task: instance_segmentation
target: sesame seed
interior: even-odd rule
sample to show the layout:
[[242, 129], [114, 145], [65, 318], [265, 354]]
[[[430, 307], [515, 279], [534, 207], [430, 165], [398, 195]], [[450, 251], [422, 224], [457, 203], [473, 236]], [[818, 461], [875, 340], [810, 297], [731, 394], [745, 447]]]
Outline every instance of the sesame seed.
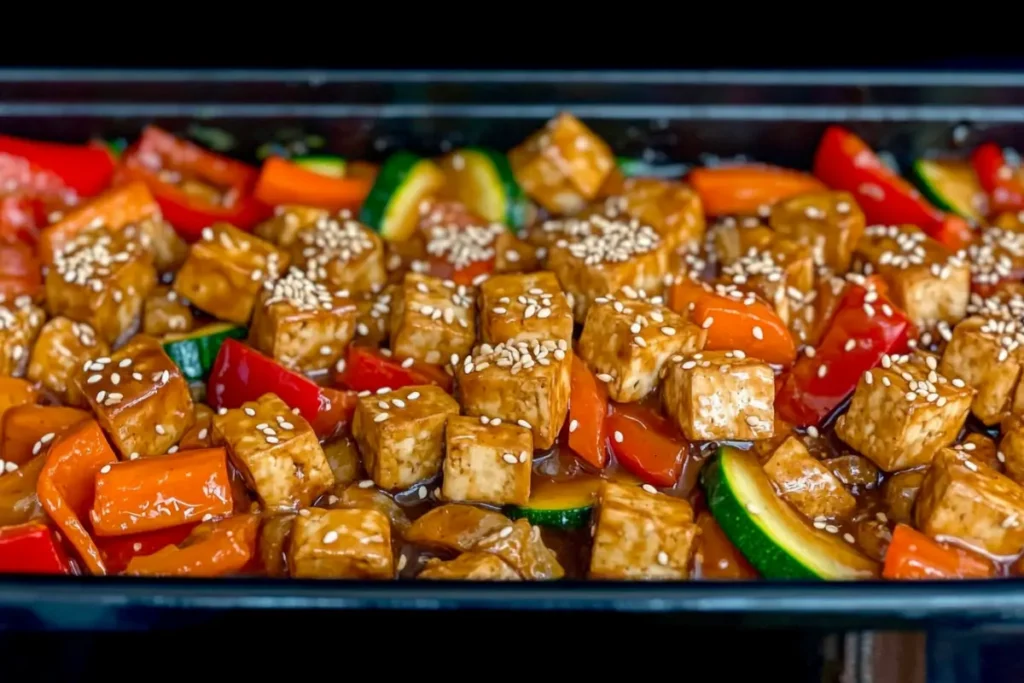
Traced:
[[669, 558], [668, 554], [664, 551], [660, 551], [657, 556], [658, 565], [667, 566], [669, 562]]
[[91, 375], [87, 380], [87, 384], [94, 384], [102, 380], [102, 376], [97, 374], [95, 375]]
[[387, 402], [383, 401], [379, 401], [377, 406], [383, 410], [389, 410], [391, 405]]
[[848, 533], [844, 533], [843, 537], [846, 542], [851, 543], [851, 544], [855, 542], [855, 538], [851, 534], [847, 532]]
[[502, 422], [501, 418], [495, 417], [490, 420], [490, 425], [493, 426], [497, 426], [501, 424]]
[[600, 373], [596, 375], [597, 380], [607, 383], [613, 381], [613, 377], [606, 373]]
[[525, 451], [521, 451], [519, 455], [519, 462], [525, 464], [529, 458], [529, 454]]
[[265, 438], [266, 442], [270, 444], [276, 444], [280, 443], [280, 441], [278, 437], [271, 435], [266, 435]]
[[389, 387], [380, 387], [376, 392], [377, 395], [383, 395], [391, 392], [391, 388]]
[[506, 453], [501, 457], [506, 463], [511, 464], [516, 464], [518, 461], [515, 455], [510, 453]]
[[820, 434], [819, 430], [813, 425], [809, 425], [806, 430], [807, 435], [813, 438], [819, 438]]
[[976, 472], [978, 472], [978, 468], [976, 464], [973, 462], [969, 460], [965, 460], [964, 463], [965, 467], [966, 467], [970, 470]]
[[624, 439], [624, 437], [621, 431], [616, 430], [613, 435], [613, 437], [616, 443], [622, 443]]
[[250, 417], [254, 417], [256, 415], [256, 411], [253, 408], [247, 407], [243, 409], [243, 411], [246, 415]]
[[108, 463], [108, 465], [106, 465], [100, 469], [100, 473], [105, 474], [110, 472], [111, 471], [111, 467]]
[[709, 329], [712, 325], [714, 321], [714, 318], [709, 316], [709, 317], [705, 319], [701, 325], [702, 329]]
[[951, 384], [955, 387], [960, 388], [964, 388], [966, 385], [962, 379], [958, 378], [951, 379]]
[[165, 435], [166, 431], [163, 425], [159, 424], [155, 425], [155, 432], [159, 435]]
[[752, 329], [752, 334], [755, 339], [760, 340], [764, 340], [764, 334], [762, 328], [759, 326], [754, 326]]
[[686, 370], [693, 369], [697, 365], [696, 361], [687, 361], [685, 362], [681, 365], [682, 369]]
[[852, 338], [847, 340], [847, 341], [844, 345], [844, 351], [848, 352], [852, 351], [856, 346], [856, 341]]
[[569, 432], [571, 433], [575, 432], [579, 425], [578, 420], [574, 419], [570, 422], [569, 428]]
[[227, 408], [223, 407], [222, 407], [218, 409], [217, 414], [222, 416], [227, 414], [228, 410]]
[[285, 431], [289, 431], [294, 430], [294, 426], [292, 423], [284, 421], [279, 421], [279, 427]]
[[96, 396], [96, 401], [100, 403], [102, 403], [106, 397], [106, 391], [101, 390]]
[[838, 533], [839, 529], [836, 525], [830, 524], [826, 524], [825, 530], [829, 533], [835, 534]]
[[752, 503], [747, 503], [745, 507], [747, 511], [751, 514], [755, 515], [759, 515], [764, 511], [759, 507]]
[[421, 394], [417, 391], [414, 392], [411, 392], [407, 397], [408, 400], [415, 400], [419, 398]]
[[326, 345], [320, 346], [320, 354], [324, 356], [330, 356], [333, 352], [330, 346]]
[[380, 413], [374, 417], [374, 422], [380, 423], [388, 419], [389, 414], [385, 412], [386, 413]]
[[664, 326], [659, 329], [664, 334], [669, 336], [673, 336], [676, 332], [675, 328], [667, 326]]
[[202, 428], [198, 433], [198, 439], [202, 440], [207, 438], [208, 434], [208, 429], [206, 428]]
[[657, 489], [653, 486], [649, 484], [644, 484], [640, 487], [645, 491], [652, 494], [658, 494]]
[[363, 489], [367, 489], [372, 487], [376, 484], [371, 480], [363, 480], [358, 483], [358, 488]]
[[641, 347], [645, 347], [647, 346], [646, 342], [641, 336], [637, 335], [633, 339], [636, 344]]
[[827, 373], [827, 365], [823, 363], [818, 367], [817, 376], [820, 378], [824, 378]]
[[338, 533], [332, 529], [326, 533], [323, 537], [322, 542], [325, 544], [331, 544], [337, 541], [339, 537]]
[[513, 526], [507, 526], [502, 528], [498, 535], [501, 538], [506, 538], [510, 536], [513, 532]]

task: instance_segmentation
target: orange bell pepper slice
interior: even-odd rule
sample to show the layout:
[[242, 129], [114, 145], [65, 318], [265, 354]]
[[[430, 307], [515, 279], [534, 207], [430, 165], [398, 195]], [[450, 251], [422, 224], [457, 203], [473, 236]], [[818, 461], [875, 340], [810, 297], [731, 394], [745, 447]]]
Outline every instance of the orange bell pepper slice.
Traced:
[[132, 558], [124, 574], [136, 576], [178, 576], [215, 577], [239, 571], [246, 566], [255, 553], [260, 523], [259, 516], [252, 514], [243, 514], [212, 523], [200, 524], [184, 542], [177, 546], [169, 545], [154, 554]]
[[148, 458], [122, 462], [101, 469], [95, 478], [95, 495], [91, 513], [93, 531], [98, 536], [115, 536], [140, 533], [178, 526], [209, 516], [216, 517], [229, 515], [234, 508], [225, 448], [212, 448], [180, 452], [156, 458]]
[[909, 526], [905, 524], [898, 524], [895, 528], [885, 559], [882, 576], [887, 579], [923, 579], [927, 580], [946, 579], [989, 578], [994, 576], [996, 572], [994, 564], [982, 556], [964, 549], [939, 543]]
[[571, 368], [571, 382], [569, 410], [569, 446], [573, 452], [587, 463], [600, 469], [607, 465], [608, 457], [605, 421], [608, 411], [608, 402], [607, 391], [604, 385], [598, 381], [578, 356], [573, 354]]
[[696, 523], [701, 530], [695, 556], [695, 563], [701, 578], [714, 579], [750, 580], [760, 578], [759, 574], [728, 538], [710, 513], [704, 511], [697, 515]]
[[150, 532], [120, 536], [97, 536], [94, 540], [101, 552], [109, 574], [118, 574], [124, 571], [133, 558], [152, 554], [169, 545], [173, 546], [183, 542], [200, 523], [196, 522]]
[[613, 404], [610, 415], [606, 419], [606, 429], [610, 439], [610, 445], [618, 461], [624, 468], [644, 482], [658, 487], [671, 487], [678, 481], [688, 450], [688, 443], [666, 418], [639, 404]]
[[91, 574], [104, 575], [108, 573], [103, 557], [81, 520], [86, 519], [93, 502], [95, 477], [102, 468], [117, 462], [117, 458], [95, 419], [80, 423], [55, 441], [51, 447], [37, 483], [37, 494], [42, 507], [76, 550]]
[[[22, 405], [10, 409], [3, 414], [3, 438], [0, 455], [4, 460], [22, 464], [39, 454], [44, 447], [68, 428], [91, 417], [88, 412], [74, 408], [59, 406]], [[43, 437], [49, 434], [54, 435], [37, 447]]]
[[359, 208], [372, 187], [372, 181], [362, 177], [350, 177], [334, 178], [310, 170], [279, 157], [270, 157], [264, 163], [254, 190], [255, 197], [264, 204], [274, 206], [291, 204], [316, 207], [334, 211], [345, 209], [354, 210]]
[[823, 183], [812, 175], [784, 168], [767, 165], [737, 165], [711, 168], [695, 168], [687, 175], [687, 179], [701, 198], [705, 213], [714, 216], [756, 213], [759, 208], [793, 196], [827, 189]]

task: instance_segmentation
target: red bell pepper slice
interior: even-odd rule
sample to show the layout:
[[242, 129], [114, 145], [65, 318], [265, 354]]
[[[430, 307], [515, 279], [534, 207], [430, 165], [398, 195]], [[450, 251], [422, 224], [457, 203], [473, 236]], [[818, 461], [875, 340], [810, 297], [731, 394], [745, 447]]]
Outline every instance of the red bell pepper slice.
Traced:
[[922, 579], [926, 580], [949, 579], [987, 578], [995, 576], [995, 566], [988, 559], [964, 549], [941, 544], [907, 525], [900, 523], [895, 527], [890, 544], [886, 553], [882, 576], [887, 579]]
[[0, 243], [0, 296], [4, 296], [9, 301], [19, 296], [26, 295], [35, 298], [42, 288], [41, 265], [32, 247], [22, 242], [15, 242], [8, 244]]
[[339, 390], [326, 387], [320, 387], [320, 405], [318, 415], [311, 425], [315, 433], [324, 438], [330, 438], [337, 435], [344, 426], [351, 423], [358, 400], [357, 392], [348, 390]]
[[819, 145], [814, 162], [814, 174], [831, 188], [851, 192], [864, 213], [868, 224], [882, 224], [891, 225], [910, 224], [918, 226], [929, 235], [954, 251], [964, 248], [975, 236], [967, 222], [961, 217], [941, 211], [927, 201], [911, 184], [885, 165], [864, 141], [849, 131], [839, 126], [829, 126]]
[[[916, 330], [905, 314], [877, 289], [852, 284], [846, 289], [829, 326], [817, 348], [813, 357], [801, 356], [781, 381], [775, 404], [778, 417], [799, 427], [819, 425], [852, 393], [863, 374], [880, 363], [883, 355], [906, 352], [908, 340], [916, 335]], [[855, 346], [850, 351], [846, 348], [849, 340], [855, 340]], [[826, 367], [823, 375], [820, 367]]]
[[33, 246], [37, 243], [41, 227], [46, 223], [46, 208], [41, 200], [22, 194], [15, 194], [0, 197], [0, 242], [21, 242], [29, 246]]
[[688, 449], [688, 444], [684, 438], [671, 424], [668, 420], [649, 409], [636, 404], [612, 404], [611, 413], [606, 420], [606, 430], [610, 438], [610, 445], [618, 461], [623, 467], [646, 483], [661, 487], [672, 487], [679, 478]]
[[176, 576], [215, 577], [240, 571], [247, 565], [255, 553], [260, 527], [260, 516], [252, 514], [243, 514], [215, 522], [199, 524], [179, 546], [169, 545], [150, 555], [133, 557], [124, 573], [135, 576]]
[[608, 458], [607, 443], [607, 435], [605, 424], [608, 413], [608, 402], [607, 391], [604, 384], [599, 382], [578, 356], [573, 355], [571, 369], [571, 383], [569, 409], [569, 446], [575, 454], [592, 466], [601, 469], [607, 465]]
[[117, 574], [122, 572], [134, 558], [153, 554], [170, 545], [176, 545], [184, 541], [200, 522], [198, 520], [192, 523], [149, 532], [122, 536], [96, 537], [95, 540], [110, 574]]
[[366, 198], [372, 186], [372, 181], [365, 178], [351, 177], [336, 178], [327, 176], [305, 168], [279, 157], [271, 157], [264, 162], [254, 192], [255, 197], [268, 206], [291, 205], [311, 206], [336, 211], [344, 209], [357, 210]]
[[200, 238], [202, 229], [218, 222], [226, 222], [247, 231], [269, 215], [272, 211], [252, 194], [259, 172], [251, 166], [214, 153], [153, 126], [148, 126], [140, 139], [124, 153], [119, 180], [142, 180], [147, 185], [159, 204], [165, 219], [173, 225], [183, 239], [192, 243]]
[[399, 359], [386, 355], [380, 350], [361, 346], [349, 345], [344, 369], [337, 377], [337, 381], [353, 391], [368, 391], [375, 392], [382, 388], [399, 389], [405, 387], [432, 384], [439, 386], [449, 393], [452, 388], [452, 378], [439, 367], [408, 359]]
[[1016, 212], [1024, 210], [1024, 179], [1019, 170], [1010, 166], [1005, 157], [1002, 148], [994, 143], [984, 143], [975, 149], [971, 156], [971, 162], [982, 188], [988, 194], [990, 211], [994, 214], [1005, 212]]
[[71, 563], [52, 530], [46, 525], [40, 522], [29, 522], [21, 525], [0, 527], [0, 573], [68, 574], [72, 572]]
[[0, 154], [23, 159], [37, 168], [44, 169], [60, 179], [60, 183], [81, 196], [86, 197], [92, 196], [104, 190], [111, 182], [115, 169], [115, 161], [109, 151], [90, 145], [74, 145], [27, 140], [8, 136], [0, 136]]

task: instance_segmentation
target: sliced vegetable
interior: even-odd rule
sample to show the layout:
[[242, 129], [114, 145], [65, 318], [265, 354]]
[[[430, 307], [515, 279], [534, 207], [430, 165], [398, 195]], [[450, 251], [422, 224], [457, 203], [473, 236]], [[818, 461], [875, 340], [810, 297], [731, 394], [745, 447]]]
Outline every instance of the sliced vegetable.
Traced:
[[600, 469], [606, 466], [608, 459], [607, 432], [604, 424], [608, 413], [608, 400], [606, 386], [597, 380], [579, 357], [574, 354], [572, 358], [569, 412], [569, 446], [576, 455], [592, 466]]
[[221, 346], [226, 339], [244, 340], [247, 335], [247, 329], [241, 326], [224, 322], [216, 322], [184, 334], [173, 334], [163, 337], [162, 344], [165, 352], [178, 366], [187, 380], [192, 381], [205, 379], [213, 366]]
[[729, 539], [711, 514], [703, 510], [697, 517], [696, 523], [700, 529], [697, 548], [694, 561], [695, 571], [702, 579], [730, 579], [749, 580], [759, 578], [759, 574]]
[[295, 157], [291, 159], [294, 164], [308, 170], [330, 178], [343, 178], [346, 174], [346, 160], [340, 157], [325, 155], [310, 155], [306, 156]]
[[94, 540], [99, 549], [110, 574], [118, 574], [124, 571], [133, 558], [142, 556], [151, 555], [168, 546], [173, 546], [183, 542], [200, 522], [198, 520], [187, 524], [149, 532], [119, 536], [97, 536]]
[[0, 527], [0, 573], [53, 574], [72, 574], [71, 563], [51, 529], [41, 522], [29, 522], [24, 524], [14, 526]]
[[[0, 241], [7, 242], [21, 242], [31, 247], [37, 244], [41, 228], [46, 222], [46, 209], [42, 202], [30, 196], [22, 194], [7, 194], [0, 197]], [[0, 173], [0, 187], [4, 182]]]
[[689, 168], [686, 164], [653, 163], [637, 158], [616, 157], [616, 164], [625, 177], [650, 177], [666, 179], [677, 179], [685, 175]]
[[390, 241], [404, 241], [413, 234], [419, 219], [421, 202], [439, 192], [445, 183], [444, 173], [430, 160], [421, 158], [409, 152], [399, 152], [392, 155], [382, 167], [361, 209], [360, 220], [378, 232], [381, 236]]
[[975, 149], [970, 160], [980, 185], [988, 195], [990, 213], [1016, 212], [1024, 210], [1024, 175], [1019, 168], [1010, 165], [1001, 147], [993, 143], [985, 143]]
[[46, 519], [46, 515], [39, 501], [37, 493], [37, 482], [46, 460], [47, 452], [20, 466], [12, 472], [6, 472], [0, 479], [0, 526], [15, 525], [27, 522]]
[[440, 161], [440, 166], [445, 176], [445, 194], [463, 203], [474, 213], [489, 222], [499, 222], [513, 229], [520, 229], [526, 226], [531, 210], [531, 204], [517, 182], [505, 155], [492, 149], [482, 148], [463, 148], [449, 154]]
[[[89, 412], [64, 406], [47, 406], [30, 404], [11, 408], [3, 413], [3, 441], [0, 455], [4, 460], [18, 464], [28, 462], [57, 436], [70, 427], [90, 417]], [[49, 434], [45, 444], [41, 440]]]
[[34, 298], [40, 293], [42, 286], [41, 265], [35, 254], [35, 250], [21, 241], [7, 244], [0, 244], [0, 296], [10, 300], [23, 295]]
[[132, 557], [124, 574], [136, 576], [176, 576], [215, 577], [239, 571], [246, 566], [256, 551], [260, 521], [259, 515], [243, 514], [219, 521], [201, 524], [178, 546], [167, 546], [152, 555]]
[[671, 487], [678, 481], [688, 449], [688, 444], [668, 420], [650, 409], [638, 404], [611, 404], [611, 413], [606, 420], [606, 430], [610, 437], [610, 445], [619, 463], [627, 470], [648, 484], [660, 487]]
[[988, 559], [964, 549], [939, 543], [907, 525], [900, 523], [895, 526], [890, 544], [886, 553], [882, 576], [887, 579], [923, 579], [928, 580], [945, 579], [991, 578], [996, 575], [996, 567]]
[[351, 423], [358, 400], [357, 391], [339, 390], [326, 387], [320, 387], [320, 407], [316, 418], [311, 424], [315, 433], [323, 439], [327, 439], [338, 435], [346, 425]]
[[108, 186], [114, 174], [115, 168], [114, 160], [107, 150], [88, 145], [72, 145], [28, 140], [6, 136], [0, 136], [0, 155], [8, 155], [21, 158], [35, 166], [51, 172], [61, 179], [62, 183], [80, 196], [89, 197], [97, 194]]
[[561, 529], [578, 529], [587, 525], [596, 501], [597, 493], [601, 480], [596, 477], [579, 477], [563, 481], [543, 480], [533, 483], [529, 502], [524, 506], [508, 506], [504, 512], [512, 519], [526, 518], [531, 524]]
[[[39, 392], [32, 383], [24, 379], [9, 377], [0, 377], [0, 444], [2, 444], [2, 417], [9, 409], [19, 406], [33, 403], [37, 400]], [[3, 457], [2, 447], [0, 447], [0, 458]]]
[[800, 514], [779, 498], [753, 452], [720, 446], [713, 460], [703, 469], [702, 478], [710, 511], [729, 539], [764, 577], [770, 579], [798, 579], [851, 580], [878, 577], [878, 566], [838, 536], [817, 530], [805, 523]]
[[402, 359], [393, 357], [373, 348], [349, 345], [344, 368], [336, 380], [353, 391], [367, 391], [376, 392], [382, 388], [399, 389], [405, 387], [432, 384], [439, 386], [449, 393], [452, 389], [452, 378], [439, 367], [410, 359]]
[[364, 178], [332, 177], [276, 156], [268, 159], [263, 164], [254, 192], [256, 198], [268, 206], [289, 205], [311, 206], [333, 211], [358, 209], [369, 193], [372, 183]]
[[939, 208], [956, 214], [977, 223], [983, 219], [987, 212], [987, 197], [970, 162], [957, 160], [920, 159], [913, 164], [914, 174], [925, 196]]
[[767, 165], [736, 165], [710, 168], [704, 167], [692, 169], [686, 178], [700, 196], [706, 214], [716, 216], [756, 213], [760, 207], [797, 195], [826, 189], [821, 181], [808, 174], [788, 169]]

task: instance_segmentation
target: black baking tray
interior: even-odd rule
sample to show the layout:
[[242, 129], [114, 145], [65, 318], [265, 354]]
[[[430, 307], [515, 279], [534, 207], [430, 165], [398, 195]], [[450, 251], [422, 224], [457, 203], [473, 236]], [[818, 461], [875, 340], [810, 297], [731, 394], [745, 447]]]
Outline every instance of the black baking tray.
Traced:
[[[693, 163], [737, 156], [808, 168], [817, 142], [828, 123], [845, 123], [902, 168], [924, 153], [962, 153], [984, 139], [1024, 148], [1024, 75], [1008, 73], [776, 72], [505, 72], [210, 70], [0, 70], [0, 133], [79, 142], [95, 135], [131, 137], [150, 121], [205, 142], [214, 139], [237, 156], [250, 159], [267, 140], [320, 136], [329, 152], [375, 160], [400, 147], [431, 155], [470, 143], [510, 148], [559, 110], [571, 110], [607, 140], [619, 155], [643, 157], [653, 162]], [[1024, 626], [1024, 580], [895, 583], [711, 582], [649, 583], [559, 582], [550, 584], [386, 583], [291, 580], [164, 580], [86, 577], [28, 577], [0, 575], [0, 628], [135, 628], [200, 621], [222, 610], [487, 610], [608, 611], [666, 614], [681, 622], [829, 628]], [[232, 133], [210, 138], [212, 128]]]

